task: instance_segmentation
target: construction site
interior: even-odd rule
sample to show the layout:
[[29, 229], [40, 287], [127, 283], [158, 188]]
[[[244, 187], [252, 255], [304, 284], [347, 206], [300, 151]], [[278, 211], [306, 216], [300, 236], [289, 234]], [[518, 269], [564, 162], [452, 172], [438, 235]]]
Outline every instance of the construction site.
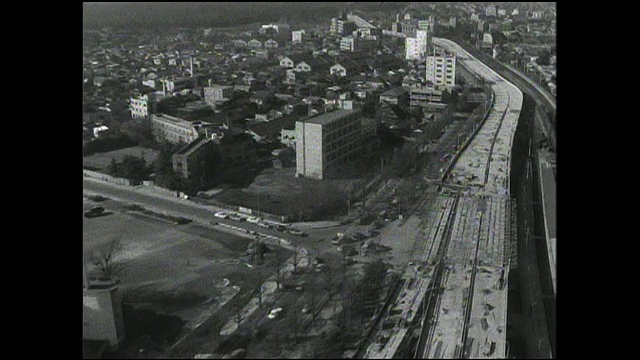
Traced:
[[[524, 171], [514, 146], [525, 101], [523, 92], [450, 40], [433, 38], [434, 44], [455, 55], [459, 66], [472, 75], [487, 92], [482, 114], [450, 124], [433, 144], [436, 159], [410, 179], [385, 179], [379, 190], [367, 194], [352, 207], [366, 207], [378, 219], [371, 224], [356, 223], [351, 206], [349, 197], [347, 216], [325, 226], [265, 222], [256, 217], [271, 199], [257, 195], [258, 212], [241, 213], [175, 199], [162, 205], [156, 200], [140, 196], [136, 202], [154, 204], [163, 216], [186, 214], [193, 223], [158, 224], [139, 215], [116, 196], [121, 189], [110, 189], [111, 216], [92, 221], [113, 222], [108, 228], [125, 227], [125, 217], [140, 220], [138, 227], [153, 227], [157, 240], [152, 243], [140, 235], [125, 239], [124, 257], [132, 264], [125, 276], [130, 285], [123, 288], [128, 305], [155, 310], [160, 314], [174, 316], [179, 322], [172, 337], [163, 339], [157, 356], [215, 358], [220, 356], [294, 358], [306, 356], [356, 358], [512, 358], [508, 335], [512, 308], [520, 308], [530, 299], [523, 297], [516, 306], [509, 278], [521, 258], [518, 250], [520, 198], [514, 192], [514, 171]], [[169, 284], [162, 288], [167, 294], [193, 294], [193, 306], [183, 308], [151, 306], [148, 285]], [[104, 240], [113, 236], [87, 221], [87, 238]], [[157, 266], [167, 256], [185, 260], [171, 268]], [[264, 263], [258, 264], [257, 247], [264, 244]], [[296, 189], [288, 184], [280, 190], [289, 194]], [[410, 189], [411, 195], [399, 196], [402, 188]]]
[[508, 358], [507, 320], [509, 272], [515, 252], [514, 203], [510, 196], [510, 177], [512, 145], [523, 101], [522, 92], [454, 43], [444, 39], [434, 39], [434, 43], [457, 56], [460, 65], [481, 78], [492, 87], [493, 101], [483, 123], [465, 144], [443, 176], [435, 198], [421, 212], [421, 234], [412, 258], [404, 272], [399, 296], [388, 308], [388, 317], [380, 324], [364, 354], [364, 358], [393, 358], [404, 357], [429, 358]]

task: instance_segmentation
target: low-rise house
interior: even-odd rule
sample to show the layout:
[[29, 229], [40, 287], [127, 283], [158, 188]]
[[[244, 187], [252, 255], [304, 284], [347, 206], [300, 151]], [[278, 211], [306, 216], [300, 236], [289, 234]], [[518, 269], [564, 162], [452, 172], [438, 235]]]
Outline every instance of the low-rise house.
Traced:
[[283, 56], [279, 61], [279, 63], [280, 67], [287, 68], [293, 68], [294, 66], [294, 61], [291, 57], [287, 56]]
[[247, 47], [251, 49], [259, 49], [263, 47], [263, 42], [257, 38], [253, 38], [247, 42]]
[[331, 75], [335, 75], [341, 77], [353, 76], [354, 75], [359, 74], [362, 69], [362, 66], [352, 61], [343, 61], [334, 65], [330, 69]]
[[269, 106], [271, 102], [275, 99], [275, 95], [270, 91], [257, 91], [255, 94], [250, 97], [250, 101], [258, 105], [259, 107], [264, 108]]
[[256, 142], [264, 142], [272, 144], [277, 144], [278, 141], [281, 134], [282, 129], [287, 128], [295, 127], [295, 122], [299, 120], [300, 116], [294, 114], [284, 116], [265, 122], [258, 123], [250, 127], [248, 131], [253, 137]]
[[269, 39], [264, 42], [264, 48], [267, 49], [275, 49], [279, 47], [279, 45], [277, 41], [273, 39]]
[[248, 46], [248, 42], [242, 39], [236, 39], [238, 40], [234, 40], [233, 45], [237, 48], [247, 48]]
[[391, 89], [385, 92], [380, 95], [380, 103], [386, 103], [390, 105], [397, 105], [404, 102], [408, 103], [409, 95], [405, 89], [401, 85]]

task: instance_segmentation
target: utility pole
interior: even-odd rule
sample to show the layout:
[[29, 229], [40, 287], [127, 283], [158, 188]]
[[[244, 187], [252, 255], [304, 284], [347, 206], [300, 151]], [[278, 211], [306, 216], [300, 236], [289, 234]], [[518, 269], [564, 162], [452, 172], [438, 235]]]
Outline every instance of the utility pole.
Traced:
[[86, 259], [86, 255], [84, 249], [83, 251], [83, 273], [84, 289], [87, 290], [89, 289], [89, 281], [87, 276], [88, 271], [87, 270]]

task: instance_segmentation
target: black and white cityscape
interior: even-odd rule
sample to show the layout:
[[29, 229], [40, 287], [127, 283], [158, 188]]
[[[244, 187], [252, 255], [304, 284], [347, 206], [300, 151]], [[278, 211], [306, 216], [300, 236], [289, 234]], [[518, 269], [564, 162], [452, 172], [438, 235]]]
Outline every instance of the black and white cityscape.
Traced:
[[83, 3], [83, 358], [163, 359], [308, 358], [498, 358], [529, 359], [556, 358], [556, 2], [223, 2], [217, 3], [127, 2], [123, 3]]

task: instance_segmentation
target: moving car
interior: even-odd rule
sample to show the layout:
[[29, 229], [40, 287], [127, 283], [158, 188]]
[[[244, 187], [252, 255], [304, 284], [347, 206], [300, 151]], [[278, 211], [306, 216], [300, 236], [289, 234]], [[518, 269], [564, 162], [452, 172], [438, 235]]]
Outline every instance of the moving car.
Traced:
[[261, 220], [257, 217], [249, 217], [245, 220], [248, 222], [258, 224], [260, 221]]
[[305, 237], [309, 235], [299, 230], [295, 229], [289, 229], [288, 232], [293, 235], [297, 235], [303, 237]]
[[225, 219], [229, 218], [229, 214], [223, 211], [219, 211], [219, 212], [214, 213], [214, 216], [218, 218]]
[[228, 218], [235, 221], [241, 221], [239, 222], [246, 221], [246, 219], [245, 218], [240, 216], [236, 214], [233, 214], [228, 217]]
[[269, 319], [273, 319], [278, 316], [278, 314], [284, 309], [280, 307], [278, 307], [273, 309], [269, 312], [268, 317]]

